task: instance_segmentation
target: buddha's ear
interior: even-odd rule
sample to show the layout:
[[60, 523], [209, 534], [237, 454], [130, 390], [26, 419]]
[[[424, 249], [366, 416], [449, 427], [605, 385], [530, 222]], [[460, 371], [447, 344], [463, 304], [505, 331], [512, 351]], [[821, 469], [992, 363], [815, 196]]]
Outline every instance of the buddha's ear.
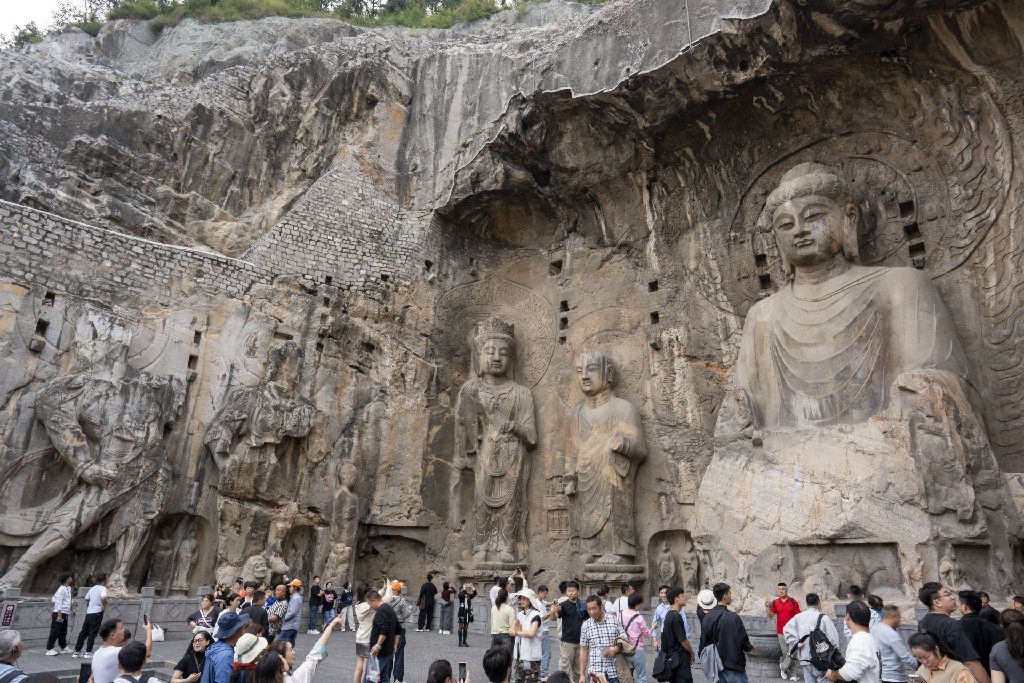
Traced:
[[606, 358], [605, 367], [605, 380], [608, 385], [615, 388], [618, 379], [615, 365], [610, 361], [612, 360]]
[[794, 271], [793, 267], [786, 258], [785, 253], [778, 241], [776, 233], [774, 229], [772, 229], [772, 236], [781, 262], [785, 277], [789, 279], [792, 279], [794, 275]]
[[862, 218], [862, 213], [857, 205], [853, 203], [848, 203], [844, 208], [842, 237], [841, 244], [842, 250], [848, 260], [855, 263], [859, 260], [859, 236], [861, 228]]

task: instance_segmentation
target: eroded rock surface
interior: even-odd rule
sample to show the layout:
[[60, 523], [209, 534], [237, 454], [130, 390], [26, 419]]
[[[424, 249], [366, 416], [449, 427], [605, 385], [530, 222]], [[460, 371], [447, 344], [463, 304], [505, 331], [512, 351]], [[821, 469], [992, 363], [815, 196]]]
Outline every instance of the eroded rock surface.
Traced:
[[[64, 566], [83, 574], [120, 567], [128, 590], [148, 582], [175, 593], [207, 583], [214, 572], [377, 577], [382, 569], [414, 581], [429, 569], [474, 579], [523, 563], [551, 578], [577, 574], [588, 583], [670, 577], [690, 587], [721, 576], [754, 590], [780, 578], [840, 596], [850, 582], [895, 599], [936, 576], [998, 591], [1024, 566], [1016, 519], [1024, 473], [1024, 280], [1020, 185], [1024, 9], [1007, 1], [734, 0], [613, 0], [597, 7], [553, 1], [450, 30], [360, 29], [336, 21], [278, 19], [210, 25], [187, 23], [156, 36], [143, 23], [113, 22], [95, 39], [73, 32], [5, 56], [0, 66], [0, 199], [2, 282], [0, 290], [0, 422], [5, 500], [0, 563], [10, 582], [41, 591]], [[843, 391], [758, 403], [764, 426], [726, 431], [745, 415], [732, 390], [742, 348], [760, 363], [817, 337], [778, 323], [793, 343], [761, 345], [746, 328], [791, 285], [766, 213], [766, 200], [785, 172], [804, 162], [827, 163], [848, 187], [861, 219], [853, 236], [856, 267], [905, 273], [946, 321], [940, 336], [954, 369], [937, 362], [880, 373], [844, 365], [868, 391], [855, 420], [835, 419]], [[93, 449], [79, 461], [52, 428], [51, 387], [111, 372], [76, 360], [80, 349], [113, 341], [127, 347], [108, 402], [94, 401], [100, 424], [120, 411], [150, 415], [145, 439], [162, 452], [167, 471], [135, 537], [124, 534], [118, 516], [97, 506], [57, 553], [24, 559], [68, 496], [88, 495], [90, 471], [132, 450], [105, 446], [104, 430], [81, 429]], [[481, 546], [476, 463], [466, 461], [460, 410], [475, 381], [473, 333], [493, 315], [515, 330], [507, 375], [534, 406], [535, 436], [511, 455], [526, 460], [514, 527]], [[584, 349], [603, 353], [617, 370], [616, 394], [647, 457], [629, 447], [632, 504], [612, 508], [621, 563], [586, 564], [607, 553], [578, 522], [566, 433], [584, 396], [574, 362]], [[767, 472], [799, 500], [825, 499], [845, 519], [826, 529], [767, 509], [730, 470]], [[493, 401], [474, 412], [479, 434], [502, 433]], [[155, 385], [181, 388], [181, 402], [153, 413]], [[880, 319], [900, 320], [915, 303], [893, 298]], [[832, 500], [839, 483], [871, 490]], [[772, 561], [752, 565], [745, 537]], [[161, 561], [175, 547], [188, 549], [188, 563]], [[695, 516], [697, 502], [729, 506]], [[814, 379], [807, 364], [788, 381]], [[927, 353], [920, 333], [910, 349]]]

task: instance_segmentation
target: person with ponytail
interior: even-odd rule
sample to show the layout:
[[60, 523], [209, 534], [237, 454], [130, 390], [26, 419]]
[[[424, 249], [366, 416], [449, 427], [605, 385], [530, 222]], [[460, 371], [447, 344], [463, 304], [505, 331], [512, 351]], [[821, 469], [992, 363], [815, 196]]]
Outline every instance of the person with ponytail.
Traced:
[[990, 656], [992, 683], [1024, 683], [1024, 613], [1014, 609], [1005, 609], [1000, 614], [1000, 620], [1003, 627], [1005, 639], [994, 646]]
[[976, 683], [976, 679], [969, 669], [961, 662], [955, 659], [954, 655], [940, 638], [927, 630], [911, 635], [908, 641], [911, 651], [921, 665], [915, 673], [929, 683]]

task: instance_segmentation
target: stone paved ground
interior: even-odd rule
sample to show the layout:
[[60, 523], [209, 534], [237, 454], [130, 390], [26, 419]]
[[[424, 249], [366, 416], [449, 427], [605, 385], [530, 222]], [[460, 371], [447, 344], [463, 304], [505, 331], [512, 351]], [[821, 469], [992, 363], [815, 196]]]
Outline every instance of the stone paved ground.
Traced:
[[[486, 682], [481, 665], [482, 657], [489, 644], [490, 636], [474, 633], [469, 634], [470, 648], [458, 648], [456, 635], [442, 636], [435, 633], [420, 633], [411, 628], [407, 634], [406, 679], [409, 683], [422, 683], [425, 679], [430, 663], [439, 658], [448, 659], [456, 671], [458, 661], [467, 661], [471, 683], [482, 683]], [[337, 632], [328, 647], [329, 657], [319, 667], [316, 677], [317, 683], [347, 683], [352, 680], [355, 664], [354, 632]], [[63, 677], [76, 674], [82, 661], [68, 656], [46, 657], [39, 648], [25, 653], [20, 662], [22, 669], [30, 673], [52, 671]], [[154, 655], [151, 662], [155, 667], [167, 667], [165, 680], [169, 680], [170, 669], [186, 650], [187, 640], [154, 643]], [[318, 637], [300, 633], [298, 640], [299, 662], [309, 651]], [[552, 654], [552, 671], [557, 669], [558, 648], [555, 643]], [[695, 668], [694, 683], [704, 683], [703, 676]], [[653, 665], [653, 653], [648, 653], [648, 672]], [[655, 683], [649, 676], [648, 683]]]

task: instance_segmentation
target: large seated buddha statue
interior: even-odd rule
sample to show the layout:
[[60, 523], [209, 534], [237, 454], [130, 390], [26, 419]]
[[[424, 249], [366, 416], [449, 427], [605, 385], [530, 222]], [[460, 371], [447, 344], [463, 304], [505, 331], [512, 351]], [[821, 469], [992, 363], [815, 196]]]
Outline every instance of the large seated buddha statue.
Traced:
[[[1019, 534], [1004, 482], [986, 438], [983, 423], [969, 400], [965, 359], [947, 309], [926, 273], [910, 268], [865, 267], [856, 263], [860, 213], [850, 187], [832, 169], [816, 164], [801, 164], [788, 172], [767, 199], [765, 210], [790, 282], [749, 309], [733, 378], [734, 386], [721, 407], [716, 427], [715, 453], [700, 485], [693, 532], [715, 574], [763, 595], [780, 579], [809, 583], [805, 558], [849, 564], [851, 545], [863, 547], [861, 564], [899, 564], [889, 568], [891, 592], [905, 593], [937, 576], [942, 558], [965, 545], [987, 555], [988, 586], [1008, 585], [1011, 553], [1007, 529]], [[826, 566], [821, 575], [837, 585], [814, 585], [834, 596], [847, 568]]]

